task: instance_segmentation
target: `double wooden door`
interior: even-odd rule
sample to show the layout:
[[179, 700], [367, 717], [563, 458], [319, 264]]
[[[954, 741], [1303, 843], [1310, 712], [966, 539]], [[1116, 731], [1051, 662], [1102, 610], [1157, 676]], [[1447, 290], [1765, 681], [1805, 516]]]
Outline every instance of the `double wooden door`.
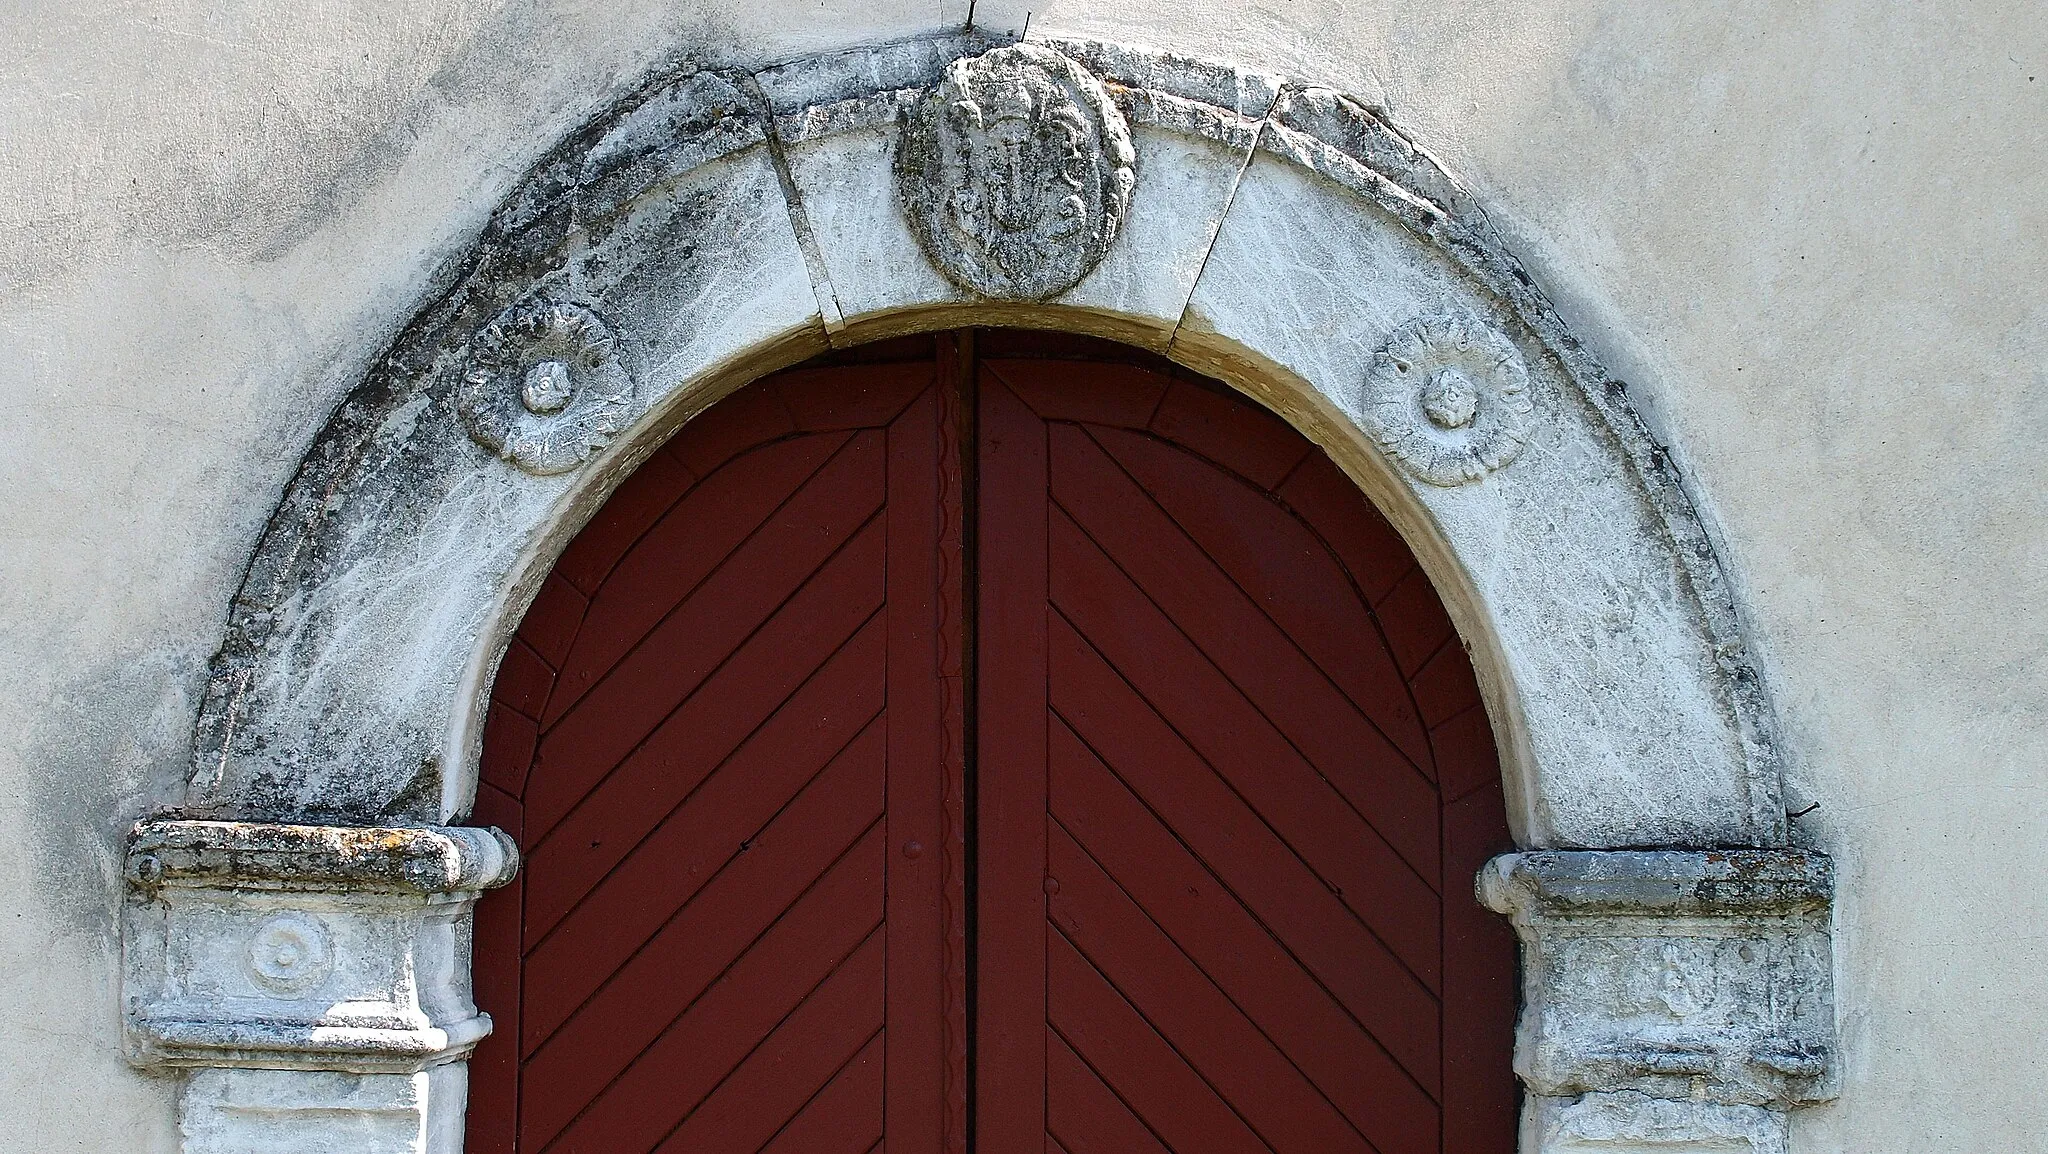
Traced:
[[472, 1062], [469, 1149], [486, 1152], [897, 1154], [1505, 1153], [1513, 1148], [1513, 941], [1470, 901], [1472, 871], [1506, 843], [1494, 750], [1465, 655], [1412, 556], [1336, 468], [1288, 426], [1224, 388], [1115, 346], [985, 331], [898, 342], [768, 377], [695, 419], [616, 494], [558, 562], [500, 668], [487, 730], [477, 817], [512, 831], [528, 858], [521, 879], [480, 906], [475, 941], [478, 999], [498, 1025]]

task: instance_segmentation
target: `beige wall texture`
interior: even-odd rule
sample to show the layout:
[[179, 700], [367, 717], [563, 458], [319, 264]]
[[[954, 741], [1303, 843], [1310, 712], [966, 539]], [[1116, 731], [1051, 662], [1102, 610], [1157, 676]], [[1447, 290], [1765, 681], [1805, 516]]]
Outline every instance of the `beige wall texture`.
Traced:
[[[1783, 724], [1798, 839], [1837, 855], [1843, 1097], [1797, 1118], [1799, 1151], [2048, 1151], [2048, 899], [2038, 877], [2048, 842], [2048, 166], [2048, 15], [2035, 0], [1709, 0], [1389, 0], [1376, 4], [1327, 0], [981, 0], [978, 24], [1091, 36], [1218, 57], [1346, 89], [1379, 106], [1474, 188], [1514, 248], [1681, 461], [1728, 567]], [[337, 400], [425, 297], [526, 165], [570, 129], [672, 58], [753, 64], [960, 24], [966, 0], [670, 3], [620, 0], [0, 0], [0, 777], [0, 1152], [171, 1151], [173, 1088], [130, 1072], [118, 1052], [117, 846], [129, 821], [177, 792], [198, 697], [233, 587], [290, 470]]]

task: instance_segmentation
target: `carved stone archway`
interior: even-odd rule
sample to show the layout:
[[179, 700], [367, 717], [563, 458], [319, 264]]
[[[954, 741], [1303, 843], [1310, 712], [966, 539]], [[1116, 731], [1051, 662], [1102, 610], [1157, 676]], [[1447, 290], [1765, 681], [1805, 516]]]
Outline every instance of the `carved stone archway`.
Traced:
[[1522, 853], [1494, 863], [1481, 890], [1522, 932], [1527, 980], [1518, 1067], [1530, 1089], [1525, 1148], [1784, 1149], [1784, 1109], [1831, 1093], [1827, 862], [1788, 849], [1769, 720], [1714, 556], [1671, 466], [1452, 178], [1369, 110], [1338, 93], [1235, 67], [1096, 44], [934, 37], [745, 72], [684, 69], [659, 79], [553, 151], [502, 206], [448, 296], [419, 315], [323, 429], [269, 525], [237, 598], [195, 737], [194, 773], [184, 806], [139, 827], [130, 852], [128, 1015], [138, 1062], [198, 1068], [183, 1095], [186, 1150], [299, 1149], [459, 1149], [461, 1060], [487, 1025], [467, 998], [467, 903], [515, 866], [503, 840], [466, 828], [484, 700], [500, 654], [558, 551], [626, 475], [685, 420], [746, 381], [829, 348], [926, 328], [1010, 324], [1088, 332], [1159, 351], [1254, 395], [1327, 449], [1406, 537], [1450, 609], [1483, 683]]

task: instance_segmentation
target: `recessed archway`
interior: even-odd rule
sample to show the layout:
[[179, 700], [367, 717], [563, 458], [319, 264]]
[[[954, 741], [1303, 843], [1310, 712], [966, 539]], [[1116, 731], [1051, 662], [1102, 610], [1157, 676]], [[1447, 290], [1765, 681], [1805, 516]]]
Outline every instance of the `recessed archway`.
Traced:
[[[1079, 42], [1006, 49], [973, 37], [936, 37], [741, 72], [685, 68], [657, 80], [554, 151], [499, 211], [446, 296], [415, 319], [317, 437], [250, 562], [195, 731], [193, 781], [175, 822], [137, 836], [138, 898], [238, 887], [249, 844], [344, 847], [293, 883], [428, 896], [432, 917], [362, 937], [433, 952], [435, 989], [384, 989], [361, 1036], [331, 1031], [347, 950], [314, 982], [212, 1001], [166, 987], [159, 961], [215, 931], [160, 907], [131, 930], [131, 979], [138, 1048], [189, 1065], [303, 1066], [411, 1078], [413, 1109], [441, 1143], [460, 1126], [426, 1105], [482, 1027], [467, 1003], [460, 904], [506, 871], [466, 834], [378, 841], [348, 829], [458, 822], [471, 811], [491, 677], [566, 542], [675, 430], [744, 383], [827, 350], [905, 333], [1001, 324], [1094, 334], [1155, 351], [1251, 395], [1309, 439], [1381, 510], [1429, 576], [1471, 657], [1497, 743], [1513, 833], [1522, 847], [1781, 847], [1786, 836], [1770, 722], [1712, 551], [1671, 466], [1454, 181], [1375, 114], [1338, 93], [1227, 65]], [[1532, 1062], [1538, 1006], [1525, 1011], [1521, 1072], [1561, 1110], [1588, 1091], [1708, 1100], [1737, 1114], [1700, 1130], [1776, 1132], [1765, 1109], [1826, 1093], [1831, 1018], [1811, 915], [1826, 906], [1824, 869], [1693, 854], [1628, 865], [1662, 881], [1578, 906], [1544, 888], [1581, 866], [1545, 857], [1495, 889], [1533, 946], [1543, 918], [1664, 909], [1645, 895], [1727, 873], [1795, 879], [1680, 901], [1688, 917], [1783, 916], [1717, 934], [1793, 934], [1795, 951], [1621, 952], [1655, 969], [1736, 967], [1718, 983], [1728, 1002], [1667, 1001], [1650, 1048], [1600, 1035], [1560, 1062]], [[1024, 155], [1074, 191], [1017, 218], [1034, 243], [1065, 245], [1058, 277], [988, 274], [1031, 246], [987, 241], [987, 203], [954, 194]], [[213, 1072], [200, 1103], [223, 1119], [285, 1083]], [[1005, 118], [1059, 145], [994, 160], [971, 133]], [[350, 858], [377, 848], [440, 855], [425, 873]], [[1601, 1097], [1640, 1130], [1664, 1111]], [[361, 973], [388, 986], [388, 959]]]
[[984, 329], [859, 347], [753, 383], [689, 424], [622, 487], [555, 565], [495, 680], [475, 819], [512, 832], [527, 862], [520, 878], [478, 908], [477, 998], [497, 1027], [471, 1061], [470, 1146], [484, 1154], [591, 1147], [771, 1150], [963, 1149], [971, 1116], [979, 1150], [1193, 1149], [1238, 1141], [1282, 1151], [1509, 1154], [1516, 1132], [1514, 935], [1470, 899], [1469, 878], [1511, 846], [1494, 747], [1465, 652], [1413, 557], [1325, 454], [1232, 390], [1132, 348], [1060, 335]]

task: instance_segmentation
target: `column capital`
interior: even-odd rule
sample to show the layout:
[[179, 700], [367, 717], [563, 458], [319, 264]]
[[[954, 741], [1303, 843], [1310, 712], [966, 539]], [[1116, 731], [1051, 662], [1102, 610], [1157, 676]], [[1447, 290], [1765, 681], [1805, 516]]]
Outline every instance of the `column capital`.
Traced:
[[423, 826], [356, 827], [149, 819], [136, 826], [129, 840], [125, 872], [130, 885], [124, 927], [127, 1032], [132, 1060], [144, 1066], [211, 1066], [406, 1074], [464, 1057], [491, 1027], [470, 998], [468, 911], [480, 891], [509, 881], [519, 861], [511, 839], [495, 829]]
[[1721, 850], [1544, 851], [1503, 855], [1482, 868], [1476, 883], [1481, 903], [1509, 917], [1523, 943], [1523, 1007], [1517, 1037], [1516, 1068], [1531, 1093], [1530, 1111], [1545, 1134], [1598, 1105], [1603, 1128], [1629, 1118], [1655, 1119], [1660, 1133], [1675, 1133], [1672, 1113], [1698, 1112], [1703, 1134], [1723, 1125], [1734, 1108], [1775, 1113], [1835, 1096], [1836, 1063], [1830, 922], [1834, 877], [1830, 859], [1813, 851], [1741, 848]]

